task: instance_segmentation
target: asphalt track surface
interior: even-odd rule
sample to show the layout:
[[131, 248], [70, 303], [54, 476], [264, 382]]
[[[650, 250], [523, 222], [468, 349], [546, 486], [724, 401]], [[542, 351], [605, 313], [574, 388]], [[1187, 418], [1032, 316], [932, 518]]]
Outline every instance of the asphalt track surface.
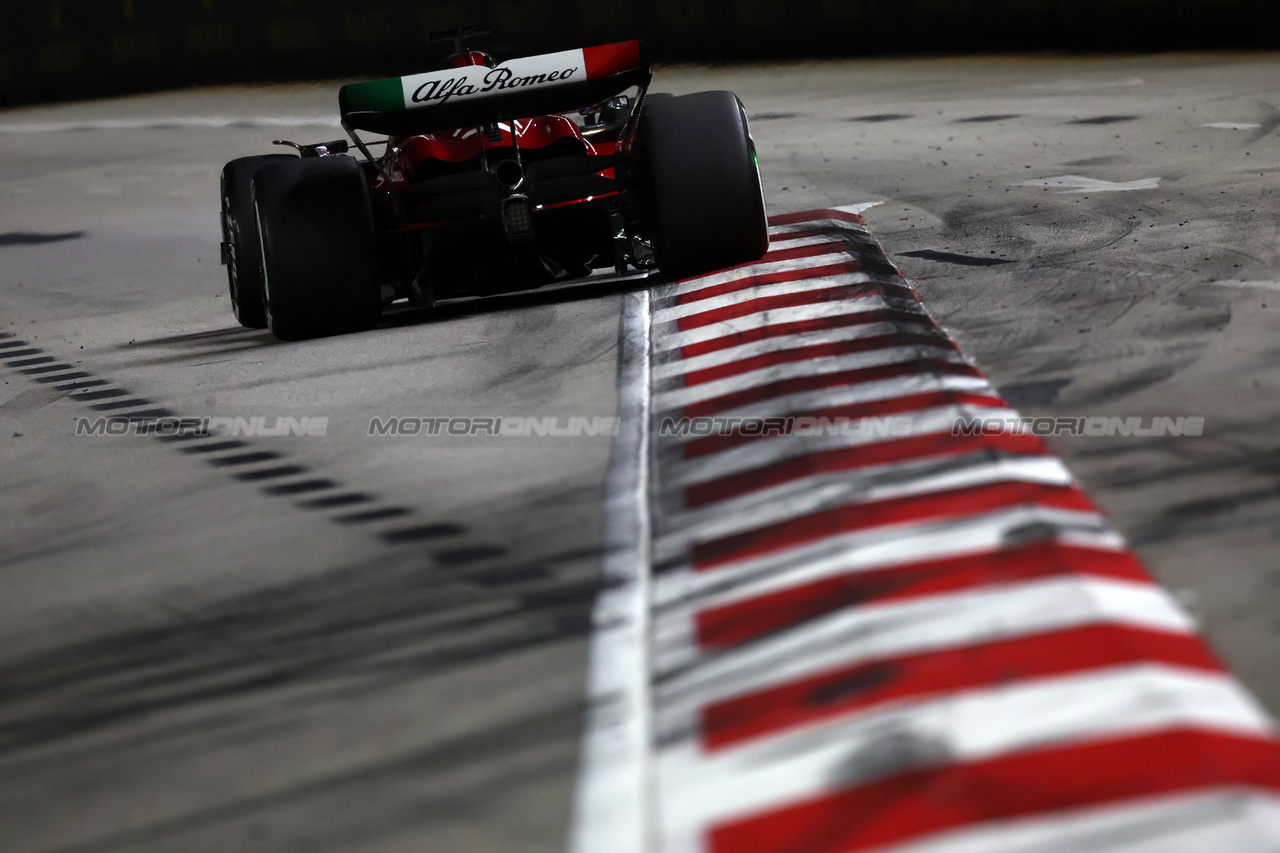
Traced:
[[[618, 409], [617, 357], [622, 293], [636, 284], [593, 285], [393, 318], [376, 332], [287, 345], [233, 324], [217, 259], [217, 171], [227, 158], [260, 152], [274, 136], [312, 140], [336, 136], [332, 86], [188, 92], [18, 111], [0, 116], [0, 330], [29, 343], [31, 363], [4, 370], [0, 396], [0, 847], [21, 851], [156, 850], [563, 850], [569, 829], [583, 709], [585, 656], [603, 549], [608, 439], [461, 440], [367, 437], [369, 417], [401, 415], [613, 415]], [[1157, 577], [1198, 616], [1211, 643], [1273, 712], [1280, 708], [1276, 562], [1278, 453], [1276, 211], [1280, 90], [1273, 56], [1109, 59], [916, 60], [659, 72], [659, 90], [737, 90], [751, 113], [772, 213], [881, 201], [864, 218], [931, 310], [1011, 402], [1030, 415], [1205, 416], [1204, 437], [1051, 439], [1051, 444]], [[244, 462], [218, 466], [157, 438], [76, 438], [73, 420], [113, 401], [142, 398], [178, 415], [329, 417], [327, 437], [245, 438]], [[80, 391], [18, 372], [61, 362], [85, 372]], [[310, 481], [315, 490], [270, 494], [271, 485]], [[76, 402], [75, 396], [119, 389], [129, 393]], [[336, 494], [348, 502], [303, 505]]]

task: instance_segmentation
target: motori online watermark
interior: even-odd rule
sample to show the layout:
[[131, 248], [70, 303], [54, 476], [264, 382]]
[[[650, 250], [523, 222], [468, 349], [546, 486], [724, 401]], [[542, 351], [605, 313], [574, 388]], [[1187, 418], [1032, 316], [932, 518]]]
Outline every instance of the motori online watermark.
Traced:
[[784, 416], [759, 418], [718, 416], [708, 417], [665, 417], [658, 423], [658, 436], [663, 437], [701, 437], [725, 435], [739, 435], [757, 437], [823, 435], [861, 437], [902, 437], [913, 433], [913, 417], [899, 416], [853, 418], [839, 417]]
[[370, 419], [367, 432], [368, 436], [427, 437], [570, 438], [616, 437], [620, 432], [621, 420], [618, 416], [505, 416], [409, 416], [375, 417]]
[[329, 420], [327, 416], [278, 417], [264, 416], [209, 416], [199, 417], [167, 416], [163, 417], [118, 415], [119, 416], [76, 417], [75, 435], [93, 437], [126, 435], [264, 437], [322, 437], [328, 434]]
[[[734, 435], [752, 437], [793, 436], [840, 436], [864, 438], [899, 438], [947, 428], [945, 421], [940, 424], [935, 416], [903, 415], [855, 418], [847, 417], [787, 416], [756, 418], [744, 417], [663, 417], [657, 427], [659, 437], [682, 437], [691, 438]], [[959, 416], [950, 423], [951, 435], [962, 436], [1002, 434], [1107, 437], [1199, 436], [1203, 435], [1205, 418], [1188, 416], [1147, 418], [1106, 416], [1026, 417], [1006, 416]]]
[[1206, 418], [1202, 416], [1153, 417], [1085, 416], [1033, 417], [971, 416], [958, 418], [952, 424], [952, 435], [961, 436], [1012, 434], [1046, 437], [1060, 436], [1119, 437], [1199, 437], [1203, 435]]

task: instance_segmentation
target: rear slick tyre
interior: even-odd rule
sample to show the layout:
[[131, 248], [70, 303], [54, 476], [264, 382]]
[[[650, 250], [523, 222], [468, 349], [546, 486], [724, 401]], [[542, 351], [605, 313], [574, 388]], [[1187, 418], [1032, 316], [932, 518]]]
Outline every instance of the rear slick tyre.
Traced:
[[645, 101], [639, 131], [657, 208], [658, 227], [654, 247], [657, 264], [664, 275], [681, 278], [759, 260], [768, 249], [768, 225], [755, 148], [742, 104], [732, 92], [713, 91]]
[[251, 193], [251, 181], [255, 172], [264, 165], [283, 160], [296, 159], [293, 155], [274, 154], [240, 158], [229, 162], [225, 165], [220, 178], [223, 240], [227, 247], [226, 261], [229, 290], [233, 313], [240, 324], [248, 328], [261, 329], [267, 326], [263, 305], [262, 283]]
[[295, 340], [374, 328], [380, 318], [381, 304], [376, 247], [369, 193], [364, 173], [354, 159], [344, 156], [297, 159], [260, 168], [251, 182], [263, 283], [264, 315], [273, 334], [283, 340]]

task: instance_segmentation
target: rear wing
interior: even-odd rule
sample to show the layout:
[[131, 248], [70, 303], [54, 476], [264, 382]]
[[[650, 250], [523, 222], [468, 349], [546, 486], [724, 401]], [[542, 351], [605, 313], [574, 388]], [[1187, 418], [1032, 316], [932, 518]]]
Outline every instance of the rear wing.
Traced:
[[647, 86], [651, 76], [642, 42], [629, 41], [510, 60], [494, 67], [470, 66], [352, 84], [341, 88], [339, 98], [343, 123], [353, 128], [381, 134], [402, 135], [473, 126], [537, 115], [563, 113], [595, 105], [633, 86]]

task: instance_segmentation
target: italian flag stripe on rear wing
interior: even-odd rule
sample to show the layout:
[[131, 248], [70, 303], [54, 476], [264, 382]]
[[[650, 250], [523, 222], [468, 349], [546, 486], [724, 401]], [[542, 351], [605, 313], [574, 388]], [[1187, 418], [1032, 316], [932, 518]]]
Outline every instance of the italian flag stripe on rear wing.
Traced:
[[437, 105], [479, 100], [493, 96], [601, 78], [641, 68], [640, 42], [629, 41], [510, 60], [492, 68], [471, 66], [353, 84], [344, 87], [345, 108], [351, 112], [382, 112], [427, 108]]

